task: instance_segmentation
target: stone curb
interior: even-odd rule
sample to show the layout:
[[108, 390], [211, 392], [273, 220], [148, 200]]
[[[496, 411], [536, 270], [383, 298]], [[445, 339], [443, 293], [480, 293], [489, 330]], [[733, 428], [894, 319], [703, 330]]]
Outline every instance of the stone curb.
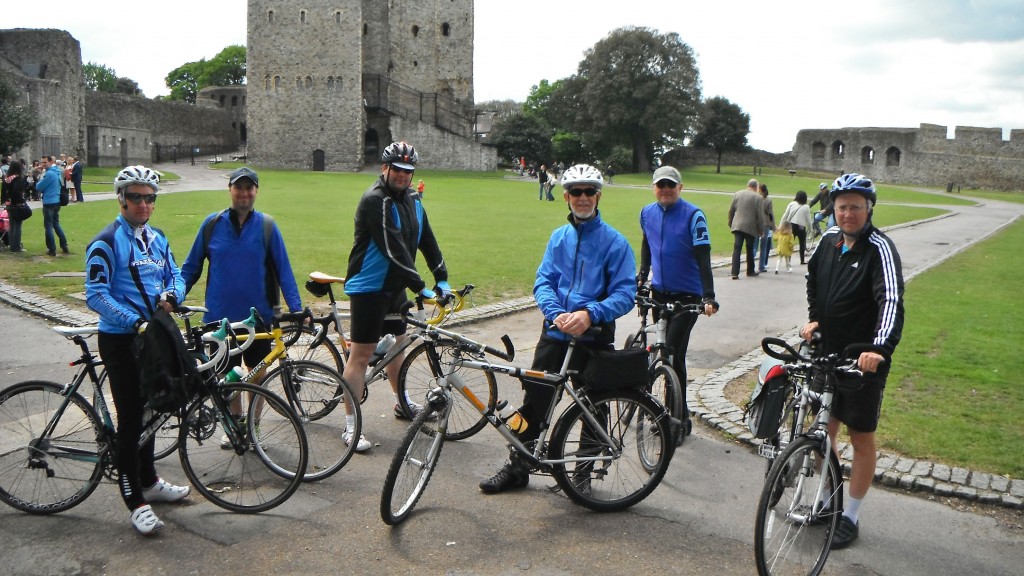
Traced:
[[[1016, 509], [1024, 509], [1024, 480], [956, 467], [924, 460], [918, 460], [891, 453], [879, 452], [873, 481], [884, 486], [902, 489], [911, 492], [929, 492], [939, 496], [953, 497]], [[756, 449], [762, 442], [752, 436], [744, 420], [743, 410], [725, 397], [724, 390], [727, 384], [758, 369], [766, 355], [758, 348], [729, 364], [706, 374], [687, 387], [687, 402], [693, 414], [709, 426], [733, 437], [738, 441]], [[841, 442], [838, 448], [844, 472], [848, 477], [851, 465], [852, 446]], [[793, 344], [799, 340], [798, 327], [780, 337]]]
[[[941, 496], [949, 496], [1016, 509], [1024, 509], [1024, 480], [977, 471], [880, 452], [874, 476], [876, 483], [913, 492], [928, 492]], [[687, 386], [687, 403], [694, 415], [710, 426], [756, 449], [760, 442], [752, 436], [743, 420], [743, 410], [724, 397], [724, 389], [728, 383], [758, 369], [764, 356], [759, 347], [721, 368], [712, 371]], [[95, 324], [99, 321], [96, 315], [81, 312], [52, 300], [5, 283], [0, 283], [0, 300], [16, 308], [58, 324], [81, 326]], [[532, 295], [464, 310], [444, 323], [446, 327], [454, 327], [508, 315], [532, 308], [536, 304]], [[853, 449], [845, 443], [839, 446], [844, 472], [849, 474]], [[798, 340], [797, 328], [781, 336], [792, 343]], [[714, 262], [715, 267], [726, 265], [725, 261]]]

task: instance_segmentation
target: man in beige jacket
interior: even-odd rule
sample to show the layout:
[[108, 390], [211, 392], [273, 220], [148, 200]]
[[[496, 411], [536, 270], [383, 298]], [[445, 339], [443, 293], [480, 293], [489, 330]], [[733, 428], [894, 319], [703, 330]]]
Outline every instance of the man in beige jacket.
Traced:
[[750, 179], [746, 188], [735, 193], [728, 214], [728, 222], [734, 237], [731, 277], [735, 280], [739, 277], [741, 250], [746, 243], [746, 276], [755, 278], [758, 274], [755, 268], [756, 264], [754, 249], [754, 240], [761, 235], [767, 224], [763, 204], [764, 200], [759, 193], [757, 180]]

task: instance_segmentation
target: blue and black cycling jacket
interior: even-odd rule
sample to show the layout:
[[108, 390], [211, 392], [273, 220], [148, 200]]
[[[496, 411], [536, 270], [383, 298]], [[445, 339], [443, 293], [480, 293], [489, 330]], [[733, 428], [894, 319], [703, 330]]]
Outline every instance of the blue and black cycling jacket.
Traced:
[[160, 300], [161, 295], [166, 292], [179, 302], [184, 300], [184, 281], [163, 232], [146, 224], [135, 229], [120, 215], [89, 243], [85, 259], [86, 271], [85, 289], [87, 305], [100, 316], [99, 331], [105, 333], [120, 334], [133, 333], [136, 320], [148, 321]]
[[[561, 313], [587, 310], [593, 325], [611, 323], [633, 308], [636, 293], [635, 262], [632, 249], [623, 235], [602, 221], [599, 213], [590, 220], [577, 224], [570, 213], [569, 218], [570, 223], [555, 230], [549, 241], [537, 273], [534, 289], [535, 299], [546, 320], [551, 323]], [[549, 336], [566, 341], [570, 336], [550, 331]]]
[[684, 200], [680, 199], [666, 209], [656, 202], [646, 206], [640, 211], [640, 224], [643, 235], [641, 250], [640, 277], [645, 280], [652, 271], [651, 286], [661, 292], [673, 294], [685, 294], [703, 298], [715, 298], [714, 287], [710, 261], [710, 237], [706, 217], [700, 209]]
[[435, 282], [447, 281], [447, 272], [442, 254], [430, 226], [419, 195], [410, 189], [397, 193], [389, 190], [382, 175], [361, 198], [355, 216], [354, 242], [350, 254], [345, 285], [346, 295], [396, 291], [408, 288], [416, 293], [427, 286], [416, 269], [415, 256], [417, 249], [423, 253]]
[[[253, 210], [242, 225], [238, 226], [238, 216], [232, 208], [209, 215], [200, 227], [194, 242], [182, 267], [182, 275], [188, 293], [202, 275], [204, 263], [208, 253], [210, 262], [207, 275], [205, 306], [209, 312], [205, 314], [204, 321], [209, 322], [225, 318], [233, 322], [249, 318], [251, 307], [255, 307], [265, 321], [271, 321], [276, 294], [269, 293], [278, 289], [278, 284], [290, 311], [295, 312], [302, 310], [302, 303], [283, 238], [276, 223], [270, 227], [270, 237], [265, 240], [264, 214]], [[214, 218], [218, 219], [209, 237], [209, 244], [205, 245], [204, 232], [209, 221]]]

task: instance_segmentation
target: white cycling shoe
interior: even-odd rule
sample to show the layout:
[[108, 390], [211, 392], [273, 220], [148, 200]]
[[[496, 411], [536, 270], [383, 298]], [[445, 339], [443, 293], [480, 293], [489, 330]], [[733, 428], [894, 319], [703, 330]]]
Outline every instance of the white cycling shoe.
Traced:
[[143, 535], [150, 535], [163, 528], [164, 524], [156, 515], [153, 511], [150, 505], [146, 504], [136, 509], [132, 512], [130, 517], [133, 528], [139, 533]]
[[190, 486], [176, 486], [158, 478], [157, 482], [152, 486], [143, 490], [143, 496], [146, 501], [151, 502], [176, 502], [186, 497], [190, 492]]

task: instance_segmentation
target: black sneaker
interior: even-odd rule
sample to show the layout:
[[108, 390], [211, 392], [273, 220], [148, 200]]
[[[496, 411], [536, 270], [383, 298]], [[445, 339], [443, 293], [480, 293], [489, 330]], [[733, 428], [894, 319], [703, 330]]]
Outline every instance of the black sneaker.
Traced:
[[524, 488], [528, 485], [529, 477], [529, 472], [518, 465], [509, 462], [493, 476], [486, 480], [480, 482], [479, 487], [484, 493], [495, 494], [511, 490]]
[[841, 516], [838, 524], [835, 530], [831, 546], [832, 550], [842, 549], [847, 547], [858, 538], [859, 532], [859, 524], [855, 523], [849, 518], [845, 516]]

